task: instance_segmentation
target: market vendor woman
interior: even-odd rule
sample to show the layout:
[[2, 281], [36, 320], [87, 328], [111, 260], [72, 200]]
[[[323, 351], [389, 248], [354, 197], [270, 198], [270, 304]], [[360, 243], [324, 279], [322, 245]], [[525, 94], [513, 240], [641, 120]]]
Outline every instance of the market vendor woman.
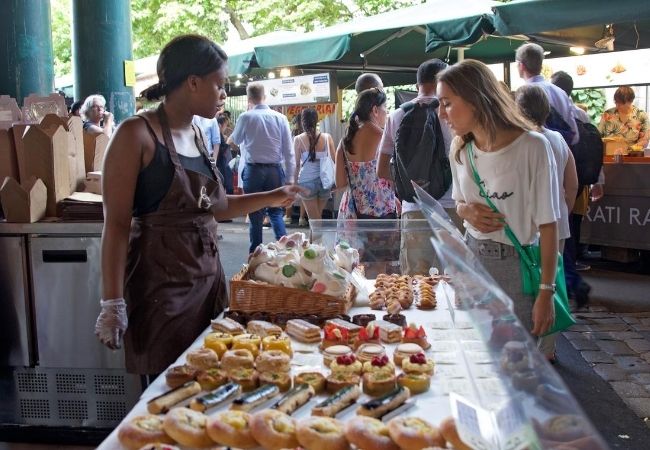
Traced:
[[109, 144], [103, 167], [103, 193], [105, 221], [102, 238], [102, 271], [103, 291], [102, 310], [96, 322], [96, 334], [108, 348], [119, 348], [122, 335], [124, 339], [127, 372], [153, 376], [162, 372], [189, 346], [227, 304], [225, 279], [217, 248], [217, 221], [240, 216], [267, 206], [281, 207], [292, 203], [299, 187], [281, 187], [270, 192], [232, 197], [227, 195], [213, 161], [209, 159], [201, 132], [192, 123], [193, 116], [213, 117], [224, 104], [227, 78], [226, 55], [218, 45], [201, 36], [187, 35], [174, 38], [161, 52], [157, 65], [159, 82], [142, 93], [149, 100], [164, 98], [159, 107], [128, 119], [121, 124]]
[[648, 143], [648, 121], [646, 112], [642, 111], [632, 104], [635, 98], [635, 94], [632, 88], [625, 86], [621, 86], [615, 92], [614, 97], [615, 107], [605, 111], [598, 126], [599, 131], [603, 137], [619, 137], [624, 139], [628, 146], [638, 145], [641, 148], [645, 148]]

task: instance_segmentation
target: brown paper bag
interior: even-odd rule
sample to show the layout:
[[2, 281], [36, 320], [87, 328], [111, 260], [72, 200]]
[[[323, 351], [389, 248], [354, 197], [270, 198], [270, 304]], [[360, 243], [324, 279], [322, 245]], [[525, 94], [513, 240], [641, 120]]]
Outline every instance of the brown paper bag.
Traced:
[[86, 172], [101, 171], [102, 169], [103, 158], [109, 141], [109, 138], [104, 134], [94, 134], [83, 132], [84, 152], [85, 164]]
[[83, 187], [86, 175], [83, 144], [83, 126], [80, 117], [62, 118], [54, 114], [47, 114], [40, 122], [40, 127], [47, 128], [61, 126], [66, 130], [68, 138], [68, 159], [70, 174], [70, 189], [73, 192]]
[[29, 178], [25, 183], [19, 184], [14, 178], [6, 177], [0, 189], [0, 199], [5, 216], [8, 222], [27, 223], [37, 222], [45, 216], [47, 200], [47, 189], [42, 181], [34, 177]]

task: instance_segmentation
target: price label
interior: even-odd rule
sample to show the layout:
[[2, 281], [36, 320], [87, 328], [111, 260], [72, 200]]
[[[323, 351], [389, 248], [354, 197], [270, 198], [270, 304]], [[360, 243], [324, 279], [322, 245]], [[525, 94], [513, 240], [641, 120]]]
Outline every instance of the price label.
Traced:
[[495, 420], [499, 434], [499, 439], [501, 443], [500, 448], [507, 450], [520, 450], [524, 448], [535, 448], [532, 444], [531, 431], [526, 418], [523, 412], [512, 399], [501, 409], [495, 413]]
[[491, 414], [487, 411], [474, 405], [463, 397], [454, 393], [450, 393], [450, 398], [452, 413], [456, 422], [457, 431], [462, 441], [471, 447], [478, 450], [485, 450], [498, 448], [495, 441], [495, 431], [493, 428]]

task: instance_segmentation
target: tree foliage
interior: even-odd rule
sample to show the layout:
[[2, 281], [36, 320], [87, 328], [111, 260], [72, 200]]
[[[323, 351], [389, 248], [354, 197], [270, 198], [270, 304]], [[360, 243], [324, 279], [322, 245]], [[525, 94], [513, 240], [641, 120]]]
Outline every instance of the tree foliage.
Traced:
[[[132, 37], [134, 58], [140, 58], [157, 54], [167, 41], [177, 35], [187, 33], [199, 33], [223, 43], [226, 39], [230, 23], [235, 28], [242, 39], [278, 30], [308, 31], [365, 16], [372, 15], [424, 2], [424, 0], [131, 0]], [[70, 72], [71, 60], [71, 0], [51, 0], [52, 10], [52, 30], [55, 59], [55, 73], [59, 76]]]

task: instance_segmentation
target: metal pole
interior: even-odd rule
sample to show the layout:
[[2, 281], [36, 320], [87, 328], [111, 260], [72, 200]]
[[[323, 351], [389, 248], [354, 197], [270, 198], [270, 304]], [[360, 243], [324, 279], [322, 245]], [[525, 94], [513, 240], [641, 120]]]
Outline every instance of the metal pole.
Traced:
[[130, 11], [130, 0], [73, 0], [73, 61], [75, 80], [75, 100], [82, 100], [92, 94], [101, 94], [106, 98], [108, 110], [113, 113], [117, 122], [134, 114], [135, 108], [135, 99], [132, 87], [126, 86], [125, 71], [125, 61], [133, 60], [132, 49]]
[[52, 46], [50, 0], [7, 0], [3, 6], [3, 12], [0, 16], [0, 59], [4, 66], [0, 71], [0, 94], [9, 95], [15, 98], [20, 106], [25, 96], [34, 93], [40, 95], [48, 95], [53, 92], [54, 86], [53, 53]]

